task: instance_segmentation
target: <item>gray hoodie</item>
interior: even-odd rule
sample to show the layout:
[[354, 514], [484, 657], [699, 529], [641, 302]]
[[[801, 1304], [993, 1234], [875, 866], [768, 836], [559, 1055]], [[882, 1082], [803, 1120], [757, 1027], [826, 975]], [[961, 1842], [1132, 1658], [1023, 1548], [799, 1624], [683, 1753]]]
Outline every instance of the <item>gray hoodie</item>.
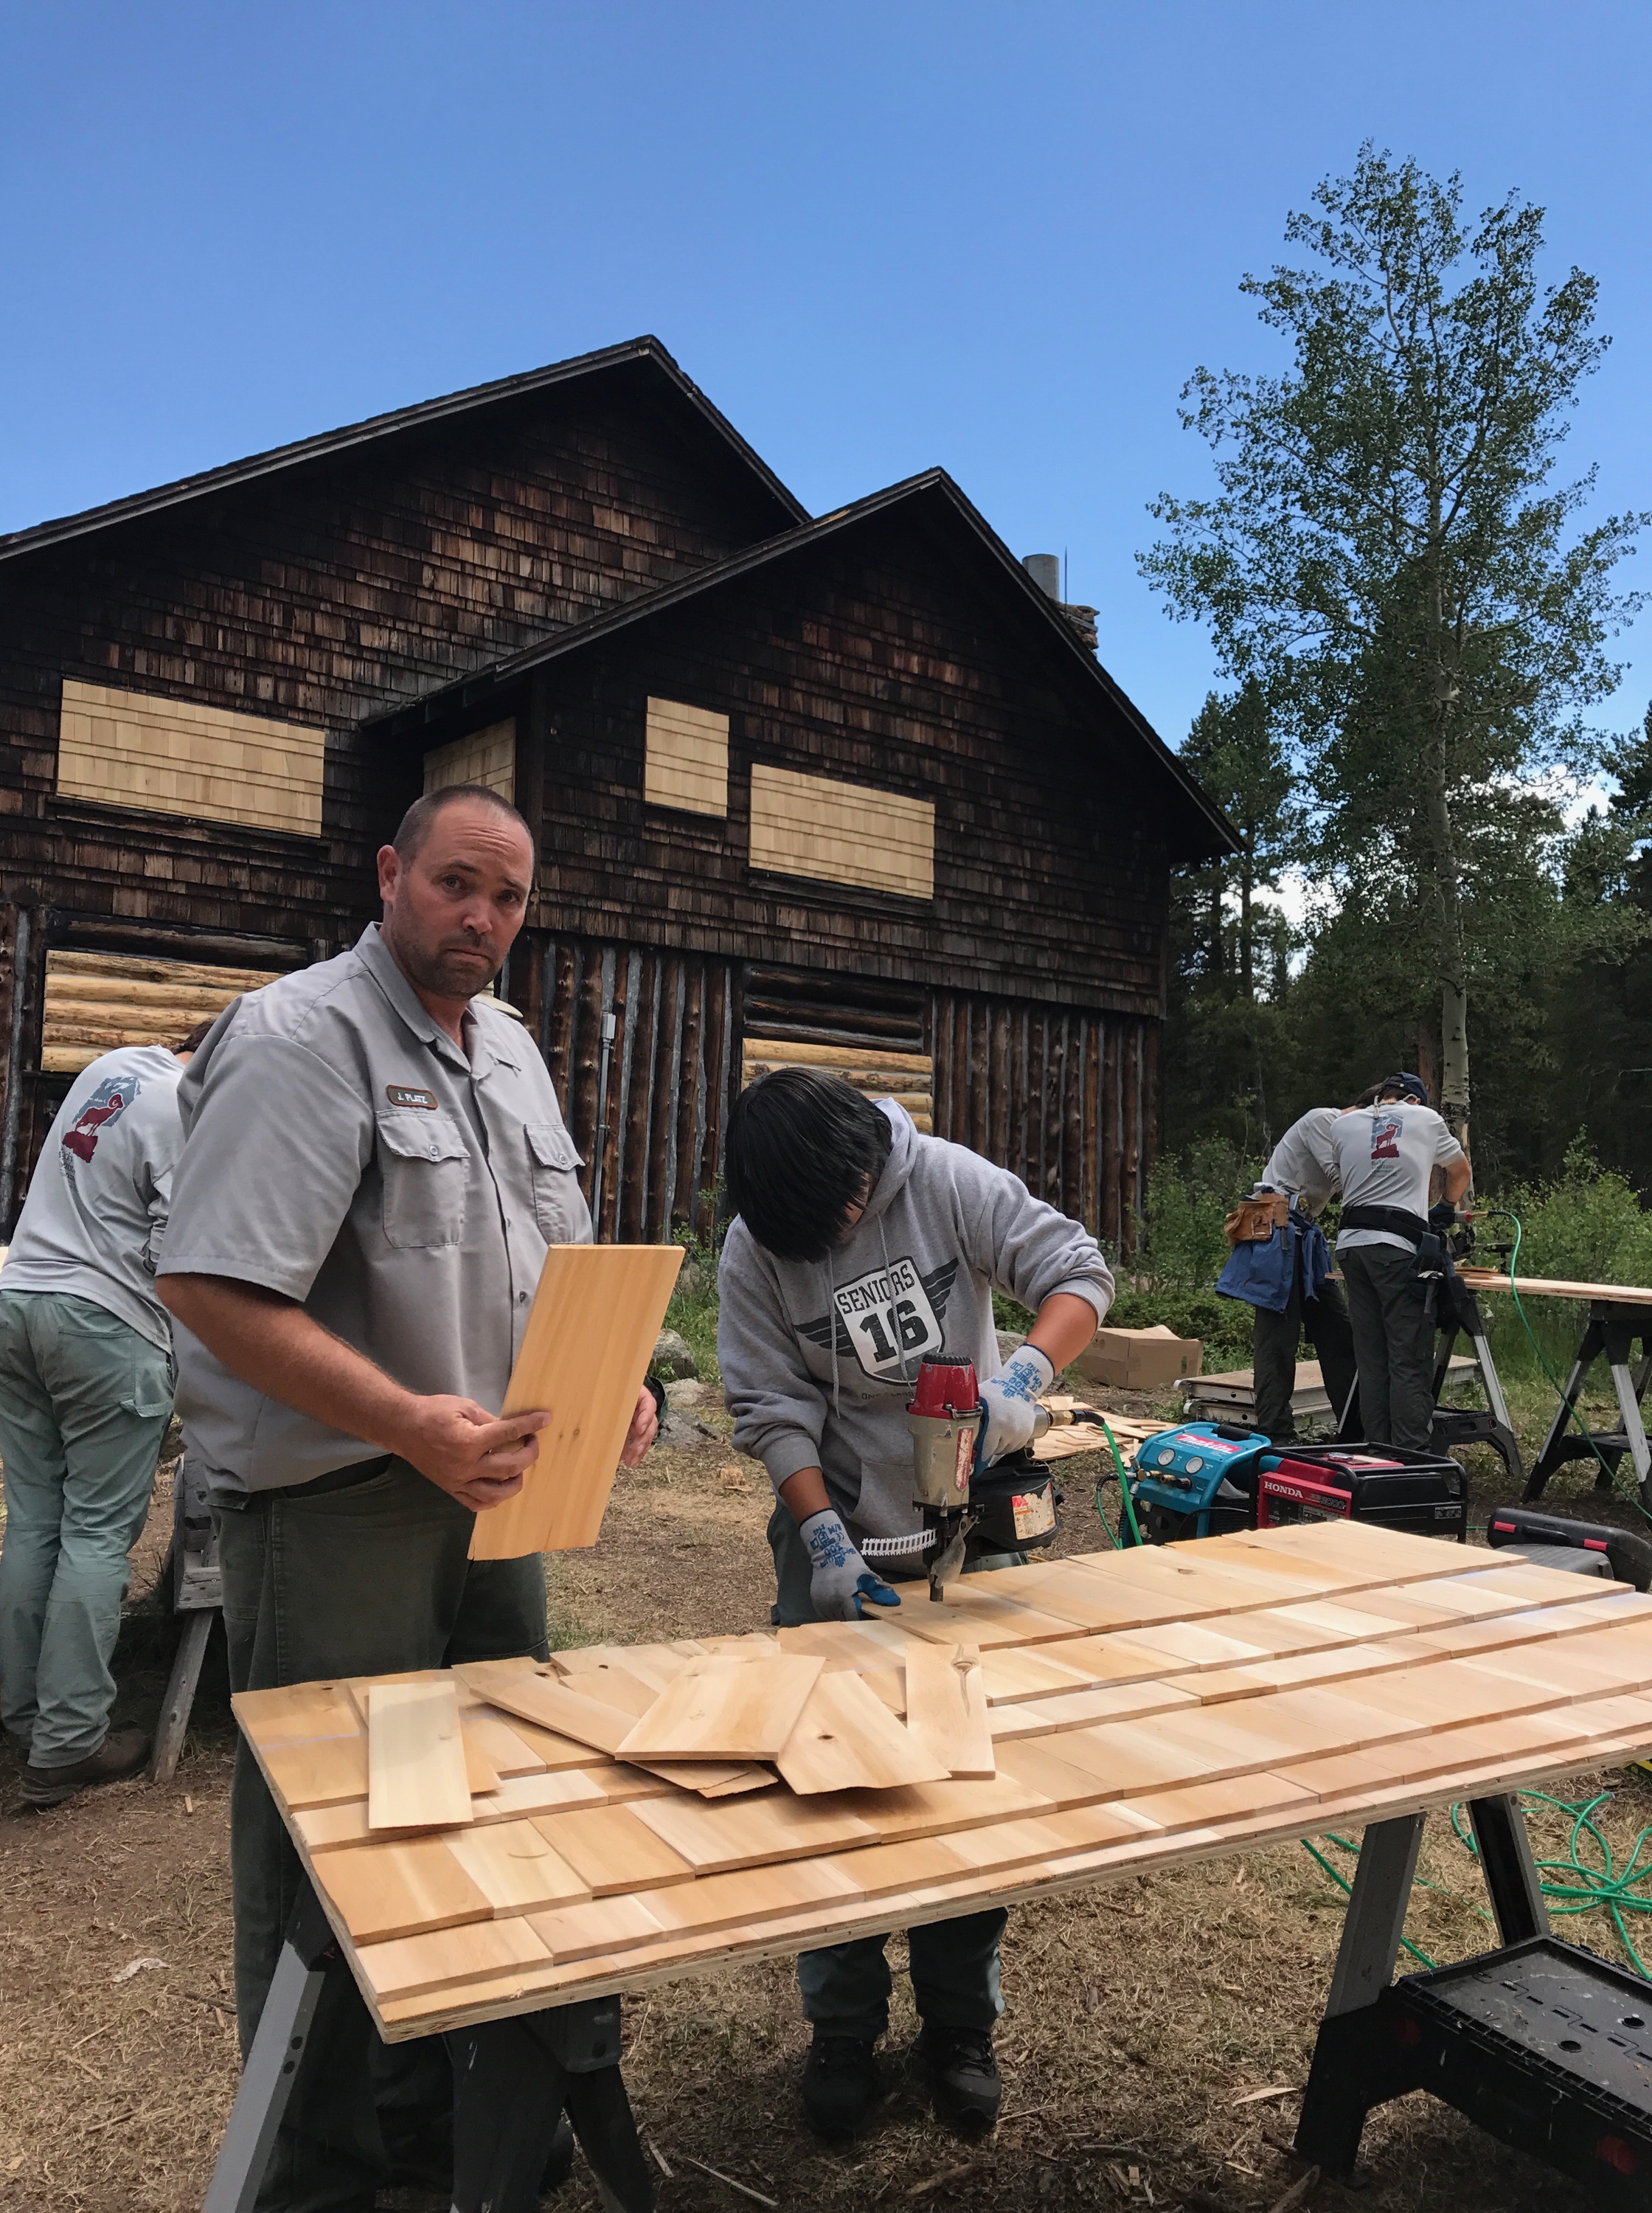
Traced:
[[1018, 1178], [960, 1146], [919, 1134], [900, 1106], [879, 1102], [893, 1129], [893, 1149], [858, 1224], [819, 1263], [782, 1260], [760, 1247], [738, 1216], [729, 1230], [720, 1260], [718, 1354], [738, 1448], [762, 1460], [776, 1488], [802, 1468], [821, 1466], [831, 1500], [853, 1533], [895, 1537], [916, 1531], [911, 1438], [902, 1417], [924, 1356], [972, 1360], [983, 1381], [1000, 1370], [990, 1295], [996, 1286], [1033, 1311], [1058, 1291], [1086, 1298], [1103, 1318], [1113, 1295], [1113, 1280], [1094, 1241], [1080, 1224], [1033, 1198]]

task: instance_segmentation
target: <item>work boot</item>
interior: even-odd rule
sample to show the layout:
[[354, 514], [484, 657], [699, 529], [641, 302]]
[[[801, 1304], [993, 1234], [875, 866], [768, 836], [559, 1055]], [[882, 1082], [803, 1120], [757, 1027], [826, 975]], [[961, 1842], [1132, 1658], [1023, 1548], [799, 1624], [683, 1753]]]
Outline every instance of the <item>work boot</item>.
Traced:
[[882, 2082], [873, 2042], [860, 2038], [831, 2032], [817, 2026], [802, 2076], [802, 2094], [806, 2120], [813, 2131], [826, 2142], [844, 2142], [857, 2135], [865, 2125], [875, 2103], [881, 2094]]
[[991, 2030], [924, 2024], [916, 2047], [928, 2077], [933, 2106], [937, 2118], [966, 2136], [982, 2136], [995, 2125], [1000, 2107], [1002, 2084]]
[[86, 1788], [127, 1778], [143, 1770], [149, 1757], [151, 1741], [148, 1733], [134, 1725], [111, 1731], [97, 1751], [79, 1760], [62, 1765], [39, 1767], [31, 1762], [23, 1768], [20, 1796], [23, 1805], [42, 1809], [59, 1805]]

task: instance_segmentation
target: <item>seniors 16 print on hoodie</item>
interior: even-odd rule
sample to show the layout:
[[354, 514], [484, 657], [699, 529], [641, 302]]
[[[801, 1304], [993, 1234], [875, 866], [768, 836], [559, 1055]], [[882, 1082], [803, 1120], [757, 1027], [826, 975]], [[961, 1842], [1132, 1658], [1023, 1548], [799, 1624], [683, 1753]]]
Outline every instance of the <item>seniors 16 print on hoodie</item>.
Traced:
[[892, 1150], [858, 1222], [823, 1261], [781, 1260], [759, 1244], [737, 1216], [725, 1241], [719, 1271], [718, 1353], [737, 1448], [762, 1460], [776, 1488], [804, 1467], [821, 1466], [831, 1503], [855, 1536], [893, 1537], [916, 1532], [911, 1446], [903, 1414], [924, 1356], [972, 1361], [983, 1381], [1000, 1370], [991, 1295], [996, 1287], [1033, 1312], [1056, 1292], [1082, 1296], [1105, 1318], [1114, 1283], [1095, 1241], [1081, 1225], [1033, 1197], [1020, 1179], [962, 1147], [919, 1134], [901, 1106], [885, 1100], [879, 1106], [892, 1125]]

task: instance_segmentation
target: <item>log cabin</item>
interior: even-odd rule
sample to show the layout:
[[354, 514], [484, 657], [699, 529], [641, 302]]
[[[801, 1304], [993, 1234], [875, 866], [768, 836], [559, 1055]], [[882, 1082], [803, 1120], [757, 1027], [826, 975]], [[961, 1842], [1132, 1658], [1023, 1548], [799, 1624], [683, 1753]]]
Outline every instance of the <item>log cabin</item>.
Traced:
[[1229, 849], [1230, 826], [1102, 668], [1083, 629], [939, 468], [813, 518], [652, 337], [396, 412], [0, 539], [0, 1197], [9, 1228], [48, 1122], [76, 1070], [115, 1042], [173, 1038], [236, 994], [348, 946], [375, 913], [373, 854], [421, 789], [477, 780], [511, 796], [537, 833], [541, 860], [529, 918], [497, 987], [546, 1055], [605, 1237], [636, 1241], [715, 1228], [725, 1116], [736, 1089], [766, 1067], [802, 1059], [903, 1099], [920, 1124], [998, 1160], [1118, 1249], [1132, 1244], [1153, 1152], [1170, 869]]

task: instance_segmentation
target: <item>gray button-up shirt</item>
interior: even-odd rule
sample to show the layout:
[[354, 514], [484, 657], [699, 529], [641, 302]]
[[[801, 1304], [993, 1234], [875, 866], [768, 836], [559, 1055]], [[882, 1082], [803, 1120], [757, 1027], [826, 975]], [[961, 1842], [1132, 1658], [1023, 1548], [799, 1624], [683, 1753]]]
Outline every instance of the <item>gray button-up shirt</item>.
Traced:
[[[272, 983], [226, 1012], [188, 1068], [178, 1094], [186, 1134], [158, 1273], [222, 1276], [282, 1293], [411, 1391], [466, 1395], [494, 1412], [502, 1402], [548, 1244], [588, 1241], [591, 1222], [576, 1177], [579, 1163], [543, 1062], [521, 1026], [485, 1000], [472, 1001], [463, 1024], [468, 1058], [425, 1011], [374, 924], [348, 954]], [[298, 1412], [241, 1381], [179, 1325], [179, 1412], [218, 1491], [262, 1491], [302, 1483], [382, 1450]]]

